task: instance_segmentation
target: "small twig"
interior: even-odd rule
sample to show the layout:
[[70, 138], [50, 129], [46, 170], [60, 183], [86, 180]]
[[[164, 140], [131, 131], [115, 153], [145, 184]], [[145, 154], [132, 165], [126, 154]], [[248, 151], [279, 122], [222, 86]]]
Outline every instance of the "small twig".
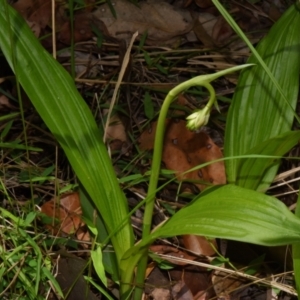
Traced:
[[118, 91], [125, 73], [130, 58], [130, 54], [134, 41], [138, 35], [138, 32], [135, 32], [132, 37], [129, 45], [125, 54], [122, 64], [121, 68], [116, 85], [115, 89], [114, 90], [113, 95], [107, 116], [103, 138], [103, 141], [105, 144], [107, 136], [107, 131], [109, 126], [111, 114], [116, 101]]

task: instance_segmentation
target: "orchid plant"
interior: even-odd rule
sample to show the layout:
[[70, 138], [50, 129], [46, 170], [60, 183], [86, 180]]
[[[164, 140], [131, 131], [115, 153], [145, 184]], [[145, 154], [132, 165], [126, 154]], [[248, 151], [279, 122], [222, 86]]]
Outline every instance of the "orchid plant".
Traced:
[[[247, 65], [234, 67], [214, 74], [198, 76], [180, 84], [169, 92], [162, 106], [158, 121], [148, 194], [146, 198], [140, 205], [145, 204], [142, 239], [135, 244], [126, 197], [120, 187], [105, 145], [89, 108], [78, 92], [72, 79], [59, 63], [53, 59], [39, 43], [24, 20], [4, 0], [0, 0], [0, 47], [20, 83], [36, 109], [63, 149], [82, 186], [88, 197], [86, 201], [96, 209], [102, 221], [90, 226], [95, 234], [105, 229], [106, 235], [100, 239], [93, 261], [100, 278], [104, 271], [111, 272], [109, 264], [102, 256], [101, 250], [110, 240], [115, 252], [115, 257], [110, 257], [116, 266], [115, 281], [120, 283], [121, 299], [127, 299], [133, 294], [136, 300], [141, 298], [149, 247], [155, 239], [186, 234], [192, 234], [244, 241], [269, 246], [292, 244], [299, 246], [300, 240], [300, 219], [276, 198], [266, 195], [256, 190], [262, 183], [266, 184], [275, 173], [271, 162], [281, 157], [299, 141], [300, 135], [299, 131], [290, 131], [291, 122], [294, 118], [295, 96], [299, 88], [297, 83], [299, 71], [299, 36], [297, 32], [300, 25], [299, 11], [296, 5], [292, 6], [276, 25], [284, 40], [281, 45], [278, 36], [271, 32], [271, 37], [262, 42], [262, 49], [268, 64], [256, 53]], [[256, 99], [248, 99], [245, 94], [235, 97], [227, 121], [225, 144], [225, 157], [227, 176], [230, 184], [209, 189], [203, 194], [197, 195], [192, 203], [178, 212], [166, 222], [151, 232], [152, 214], [160, 168], [163, 139], [166, 115], [170, 104], [178, 94], [194, 85], [206, 87], [210, 94], [210, 98], [206, 107], [188, 117], [188, 127], [193, 130], [207, 123], [210, 111], [215, 101], [215, 92], [210, 82], [219, 77], [245, 68], [240, 78], [248, 95], [252, 95], [252, 86], [262, 91], [267, 84], [273, 90], [279, 90], [281, 108], [288, 112], [282, 118], [290, 120], [285, 132], [277, 130], [275, 135], [267, 135], [264, 141], [257, 139], [257, 143], [251, 148], [241, 150], [239, 143], [246, 147], [249, 130], [258, 136], [260, 120], [256, 118], [257, 111], [249, 108]], [[270, 114], [270, 107], [266, 112], [262, 103], [269, 104], [270, 98], [258, 100], [263, 114], [269, 114], [272, 123], [265, 124], [261, 121], [261, 127], [268, 127], [270, 133], [282, 117], [272, 118]], [[282, 68], [293, 73], [292, 85], [288, 85], [289, 91], [282, 76]], [[243, 122], [239, 113], [244, 117], [248, 115], [248, 127], [236, 128], [236, 122]], [[288, 66], [282, 63], [283, 55], [289, 55]], [[217, 7], [227, 16], [218, 0], [213, 0]], [[95, 220], [93, 212], [87, 217], [92, 225]], [[258, 86], [261, 79], [257, 74], [263, 74], [264, 86]], [[273, 48], [281, 46], [286, 47], [286, 53]], [[270, 39], [277, 42], [272, 49], [270, 45]], [[244, 181], [244, 173], [249, 175], [248, 181]], [[280, 65], [280, 71], [276, 72], [276, 65]], [[236, 26], [229, 17], [232, 27]], [[285, 97], [285, 92], [290, 93], [289, 97]], [[134, 270], [138, 266], [136, 278]], [[268, 50], [273, 52], [271, 59]], [[264, 94], [270, 93], [270, 88]]]

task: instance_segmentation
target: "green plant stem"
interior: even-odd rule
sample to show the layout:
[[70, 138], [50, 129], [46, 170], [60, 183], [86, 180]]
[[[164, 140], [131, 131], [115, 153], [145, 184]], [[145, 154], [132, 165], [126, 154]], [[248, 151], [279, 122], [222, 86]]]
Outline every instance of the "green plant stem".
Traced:
[[[212, 86], [208, 81], [200, 80], [199, 76], [187, 81], [182, 83], [177, 86], [170, 91], [167, 95], [162, 105], [157, 124], [154, 145], [153, 159], [152, 163], [150, 179], [149, 183], [148, 194], [150, 197], [149, 201], [145, 204], [145, 210], [143, 222], [143, 229], [142, 238], [147, 238], [151, 231], [152, 217], [154, 205], [157, 186], [160, 170], [163, 146], [164, 135], [165, 129], [165, 123], [167, 115], [168, 110], [171, 104], [180, 93], [186, 90], [192, 86], [196, 85], [206, 87], [210, 94], [209, 105], [213, 105], [212, 101], [215, 99], [215, 94], [214, 90]], [[138, 265], [136, 280], [136, 284], [137, 286], [135, 291], [134, 300], [140, 300], [143, 292], [143, 286], [148, 257], [147, 252], [143, 256]]]
[[[159, 115], [155, 137], [154, 146], [153, 158], [148, 191], [148, 195], [151, 197], [145, 206], [145, 213], [143, 223], [143, 238], [148, 236], [151, 230], [152, 216], [154, 205], [155, 196], [159, 175], [162, 155], [164, 135], [165, 129], [165, 123], [167, 115], [168, 110], [171, 104], [179, 94], [190, 87], [195, 85], [195, 78], [178, 85], [169, 92], [166, 97], [164, 101]], [[212, 101], [215, 97], [215, 93], [212, 85], [207, 82], [197, 82], [197, 84], [206, 88], [210, 93], [209, 105], [212, 105]]]
[[[148, 192], [149, 201], [146, 202], [143, 223], [143, 229], [142, 240], [146, 240], [150, 233], [151, 229], [152, 217], [156, 192], [160, 169], [162, 154], [165, 125], [168, 109], [178, 94], [179, 94], [193, 86], [203, 86], [210, 92], [209, 106], [215, 97], [215, 92], [210, 82], [220, 77], [245, 68], [252, 66], [252, 64], [244, 64], [246, 65], [237, 66], [224, 70], [218, 72], [213, 74], [197, 76], [174, 87], [167, 95], [162, 105], [157, 124], [156, 132], [155, 136], [153, 158], [150, 178]], [[143, 293], [143, 286], [147, 264], [148, 255], [146, 250], [140, 257], [141, 258], [138, 264], [135, 284], [136, 288], [134, 292], [134, 300], [140, 300]], [[122, 279], [126, 279], [122, 282], [126, 284], [129, 277], [125, 273]], [[126, 287], [121, 287], [121, 293], [123, 297], [123, 290], [126, 295]], [[130, 268], [134, 268], [135, 264], [128, 266]]]

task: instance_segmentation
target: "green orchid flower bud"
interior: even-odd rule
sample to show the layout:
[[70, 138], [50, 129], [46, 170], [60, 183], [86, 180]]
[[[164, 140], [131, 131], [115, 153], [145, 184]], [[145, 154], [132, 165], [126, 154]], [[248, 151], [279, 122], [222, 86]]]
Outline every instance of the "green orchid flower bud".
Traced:
[[196, 130], [207, 124], [209, 119], [210, 113], [210, 108], [207, 104], [204, 108], [193, 113], [186, 118], [187, 120], [187, 125], [186, 125], [189, 130]]

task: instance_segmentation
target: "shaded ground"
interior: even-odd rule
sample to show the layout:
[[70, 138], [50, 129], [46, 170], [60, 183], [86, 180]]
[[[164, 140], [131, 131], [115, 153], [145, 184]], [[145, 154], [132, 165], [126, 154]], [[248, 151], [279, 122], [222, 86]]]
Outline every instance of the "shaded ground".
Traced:
[[[96, 4], [92, 1], [86, 1], [84, 7], [76, 2], [74, 6], [74, 45], [72, 41], [69, 13], [65, 2], [56, 7], [55, 27], [51, 22], [51, 1], [33, 1], [19, 0], [14, 5], [22, 14], [47, 50], [56, 54], [58, 60], [72, 75], [80, 92], [92, 110], [101, 131], [106, 123], [108, 111], [126, 50], [134, 32], [138, 30], [139, 34], [134, 43], [106, 134], [113, 163], [117, 174], [127, 195], [130, 207], [134, 207], [146, 194], [155, 128], [155, 121], [166, 93], [177, 84], [196, 75], [209, 73], [243, 63], [248, 59], [249, 52], [209, 1], [140, 1], [138, 6], [126, 0]], [[57, 228], [50, 227], [51, 234], [61, 236], [61, 242], [50, 240], [44, 251], [53, 251], [53, 260], [58, 266], [58, 281], [68, 290], [79, 273], [88, 274], [86, 263], [90, 246], [90, 237], [80, 217], [81, 211], [79, 198], [76, 193], [77, 181], [64, 155], [27, 98], [23, 95], [22, 109], [16, 99], [16, 87], [9, 68], [2, 67], [0, 95], [1, 117], [22, 110], [24, 115], [24, 124], [19, 115], [1, 121], [1, 141], [11, 144], [1, 152], [2, 206], [16, 214], [32, 210], [32, 198], [37, 207], [50, 216], [56, 215], [61, 221]], [[292, 299], [294, 294], [290, 249], [268, 249], [235, 242], [219, 241], [208, 241], [203, 238], [186, 236], [167, 241], [159, 241], [151, 248], [160, 258], [168, 256], [169, 264], [152, 257], [156, 262], [149, 264], [145, 293], [149, 299]], [[214, 81], [221, 112], [214, 109], [208, 126], [196, 133], [189, 132], [185, 126], [185, 117], [207, 102], [207, 92], [200, 88], [193, 88], [180, 96], [170, 112], [163, 156], [164, 168], [182, 172], [202, 163], [222, 157], [222, 149], [227, 110], [237, 81], [237, 74]], [[224, 165], [215, 164], [200, 171], [190, 172], [188, 177], [178, 176], [173, 182], [159, 192], [154, 222], [156, 226], [175, 211], [189, 202], [193, 195], [204, 189], [207, 185], [225, 183]], [[223, 3], [254, 45], [259, 41], [290, 4], [283, 1], [256, 1], [254, 5], [249, 1], [227, 1]], [[292, 183], [272, 190], [272, 195], [279, 195], [288, 206], [293, 206], [296, 199], [295, 189]], [[143, 210], [138, 210], [132, 218], [137, 237], [140, 237]], [[53, 199], [59, 195], [70, 195], [62, 198], [60, 210], [56, 213]], [[101, 299], [100, 293], [92, 287], [87, 299]], [[81, 291], [86, 289], [86, 282], [81, 277], [74, 287]], [[67, 299], [82, 299], [82, 294], [74, 290]], [[283, 163], [281, 172], [294, 168], [293, 177], [297, 166]], [[40, 222], [36, 227], [39, 233], [45, 234], [47, 227]], [[166, 171], [161, 177], [161, 184], [166, 182], [172, 175]], [[25, 138], [32, 150], [27, 153], [23, 148], [15, 145], [26, 145]], [[113, 285], [108, 290], [117, 297], [117, 287]], [[53, 45], [51, 33], [56, 29], [56, 39]], [[282, 292], [271, 288], [271, 282]], [[207, 152], [208, 143], [214, 151]], [[208, 266], [214, 258], [215, 267]], [[292, 155], [296, 156], [299, 149], [294, 149]], [[232, 275], [232, 263], [237, 271]], [[13, 249], [13, 245], [8, 243], [6, 247]], [[56, 298], [52, 291], [49, 297]], [[183, 178], [185, 183], [178, 185]]]

